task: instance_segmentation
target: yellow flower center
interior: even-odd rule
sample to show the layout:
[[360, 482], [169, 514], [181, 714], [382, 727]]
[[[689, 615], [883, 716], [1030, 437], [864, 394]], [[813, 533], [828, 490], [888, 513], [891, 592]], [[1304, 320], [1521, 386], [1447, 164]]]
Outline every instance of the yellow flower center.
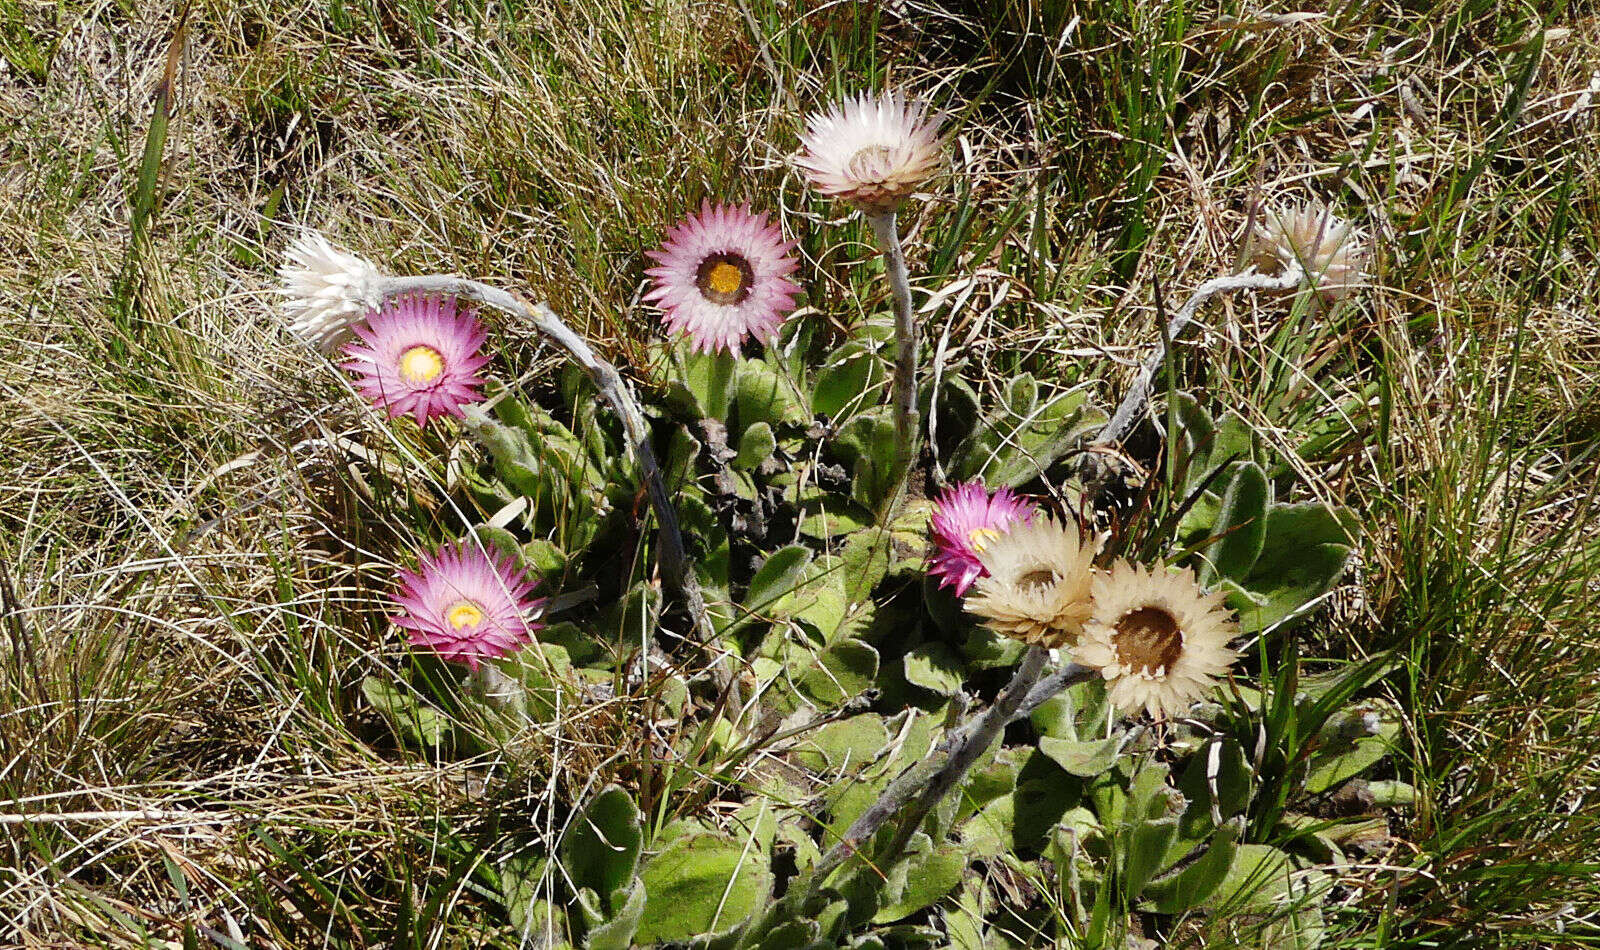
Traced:
[[695, 285], [703, 297], [714, 304], [729, 305], [740, 303], [749, 296], [755, 277], [751, 264], [741, 255], [731, 252], [720, 252], [708, 256], [699, 265], [696, 272]]
[[711, 269], [707, 278], [707, 284], [714, 291], [721, 294], [734, 294], [739, 290], [742, 284], [742, 276], [738, 268], [728, 262], [717, 262]]
[[437, 378], [444, 370], [443, 356], [437, 350], [425, 345], [416, 345], [406, 350], [401, 354], [399, 362], [399, 373], [404, 381], [412, 385], [422, 385], [430, 382]]
[[1119, 663], [1132, 672], [1160, 676], [1170, 671], [1182, 654], [1184, 641], [1182, 632], [1175, 617], [1165, 609], [1157, 606], [1144, 606], [1125, 613], [1115, 626], [1116, 633], [1114, 641]]
[[471, 627], [476, 627], [485, 617], [484, 612], [480, 606], [470, 600], [461, 600], [451, 605], [445, 612], [446, 619], [455, 630], [461, 630]]
[[979, 527], [969, 532], [968, 538], [969, 546], [974, 552], [981, 553], [985, 550], [988, 542], [999, 537], [1001, 532], [991, 528]]

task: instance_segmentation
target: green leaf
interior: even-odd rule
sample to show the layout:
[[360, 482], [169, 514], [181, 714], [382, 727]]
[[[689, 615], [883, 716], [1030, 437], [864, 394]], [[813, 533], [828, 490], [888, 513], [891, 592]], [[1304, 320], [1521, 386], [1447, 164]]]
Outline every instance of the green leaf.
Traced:
[[997, 634], [985, 627], [975, 626], [970, 630], [962, 648], [970, 666], [975, 669], [1007, 668], [1018, 664], [1028, 645], [1018, 640]]
[[521, 933], [533, 933], [550, 919], [551, 909], [548, 903], [540, 899], [541, 883], [549, 859], [531, 850], [522, 851], [507, 858], [499, 872], [499, 885], [501, 900], [514, 927]]
[[1213, 576], [1219, 575], [1241, 581], [1245, 579], [1262, 551], [1268, 529], [1267, 513], [1272, 501], [1272, 489], [1262, 468], [1252, 461], [1238, 465], [1222, 496], [1220, 510], [1212, 532], [1220, 537], [1212, 546], [1200, 572], [1200, 583], [1208, 586]]
[[1291, 893], [1294, 867], [1290, 856], [1275, 847], [1257, 844], [1244, 844], [1237, 847], [1234, 859], [1229, 865], [1227, 872], [1208, 899], [1201, 902], [1206, 907], [1229, 912], [1270, 910], [1276, 907], [1279, 899]]
[[875, 404], [880, 400], [869, 391], [881, 387], [886, 375], [883, 362], [874, 350], [865, 343], [853, 341], [843, 345], [831, 353], [817, 375], [812, 388], [811, 408], [815, 414], [833, 418], [847, 411], [851, 414], [863, 407]]
[[629, 794], [617, 785], [609, 785], [595, 796], [574, 819], [562, 843], [563, 864], [574, 885], [591, 888], [600, 895], [610, 895], [628, 885], [634, 878], [643, 844], [643, 834], [639, 811]]
[[898, 486], [900, 447], [891, 407], [877, 407], [855, 416], [837, 432], [835, 445], [852, 471], [852, 497], [870, 510], [879, 512]]
[[1243, 833], [1244, 821], [1242, 817], [1232, 819], [1216, 829], [1204, 854], [1191, 864], [1150, 881], [1142, 890], [1147, 910], [1165, 914], [1183, 913], [1201, 905], [1224, 881], [1237, 853], [1237, 844]]
[[1122, 845], [1124, 856], [1121, 884], [1123, 895], [1130, 904], [1135, 902], [1149, 880], [1160, 869], [1164, 858], [1178, 831], [1179, 818], [1174, 814], [1157, 819], [1135, 822]]
[[855, 533], [846, 540], [840, 553], [843, 563], [844, 590], [849, 601], [853, 603], [868, 599], [872, 591], [887, 574], [893, 557], [893, 543], [890, 532], [874, 528]]
[[1092, 778], [1107, 771], [1115, 764], [1117, 750], [1121, 740], [1117, 737], [1088, 741], [1042, 736], [1039, 741], [1039, 749], [1070, 774], [1083, 778]]
[[913, 685], [942, 696], [953, 696], [960, 692], [963, 684], [964, 668], [960, 661], [948, 647], [941, 643], [926, 643], [906, 654], [903, 659], [903, 670], [906, 680]]
[[610, 918], [589, 931], [584, 940], [584, 947], [588, 950], [628, 950], [633, 944], [634, 937], [642, 920], [647, 900], [646, 888], [640, 882], [634, 879], [626, 890], [611, 895], [609, 903], [613, 910]]
[[809, 512], [800, 519], [799, 530], [803, 535], [820, 540], [856, 532], [874, 525], [876, 520], [873, 515], [851, 501], [842, 498], [830, 496], [826, 501], [812, 501], [805, 504], [804, 511]]
[[749, 427], [759, 422], [766, 422], [775, 430], [784, 425], [805, 425], [813, 419], [789, 380], [760, 359], [746, 359], [739, 364], [736, 382], [736, 410], [739, 425]]
[[799, 688], [816, 702], [824, 706], [833, 706], [870, 688], [877, 674], [879, 655], [873, 647], [858, 640], [844, 639], [832, 645], [817, 658], [816, 663], [799, 677]]
[[492, 556], [508, 557], [516, 564], [522, 564], [521, 547], [513, 534], [506, 529], [488, 524], [479, 524], [471, 529], [471, 533], [483, 544], [486, 551]]
[[965, 851], [953, 846], [944, 846], [925, 854], [914, 856], [907, 870], [905, 888], [895, 902], [878, 910], [871, 918], [874, 924], [890, 923], [910, 916], [930, 906], [941, 899], [959, 884], [968, 859]]
[[755, 574], [748, 587], [743, 603], [747, 611], [758, 612], [773, 606], [781, 598], [796, 588], [805, 572], [812, 555], [810, 549], [802, 545], [792, 545], [780, 549], [769, 556]]
[[706, 418], [727, 422], [734, 391], [734, 380], [739, 368], [739, 356], [730, 352], [718, 352], [706, 354], [694, 353], [684, 344], [674, 351], [674, 362], [679, 366], [679, 379], [676, 393], [678, 410], [697, 419]]
[[1293, 615], [1331, 589], [1343, 571], [1349, 558], [1350, 548], [1342, 544], [1320, 544], [1301, 549], [1293, 554], [1276, 555], [1270, 561], [1265, 551], [1251, 576], [1242, 586], [1224, 579], [1219, 586], [1229, 592], [1227, 604], [1238, 612], [1242, 633], [1254, 633]]
[[763, 462], [771, 457], [776, 448], [776, 441], [770, 424], [763, 422], [757, 422], [746, 429], [740, 439], [736, 457], [729, 463], [735, 468], [746, 471], [753, 471]]
[[[1320, 745], [1310, 758], [1304, 784], [1306, 791], [1313, 794], [1320, 793], [1364, 772], [1391, 752], [1401, 730], [1400, 718], [1388, 704], [1368, 703], [1359, 705], [1330, 718], [1318, 735]], [[1364, 724], [1369, 721], [1373, 722], [1378, 730], [1376, 734], [1368, 733]]]
[[362, 680], [361, 688], [363, 695], [372, 706], [379, 711], [401, 737], [415, 745], [435, 747], [442, 741], [450, 728], [450, 721], [442, 712], [422, 702], [412, 694], [377, 676], [369, 676]]
[[568, 557], [556, 544], [541, 538], [536, 538], [521, 546], [521, 560], [530, 566], [543, 578], [558, 577], [564, 573]]
[[874, 760], [888, 745], [890, 737], [882, 716], [875, 714], [863, 714], [824, 725], [796, 748], [794, 755], [797, 761], [814, 771], [840, 774], [855, 771]]
[[747, 842], [741, 842], [718, 834], [704, 833], [678, 838], [645, 863], [640, 875], [647, 896], [644, 913], [634, 938], [640, 944], [664, 942], [729, 931], [740, 925], [767, 902], [773, 881], [766, 854]]

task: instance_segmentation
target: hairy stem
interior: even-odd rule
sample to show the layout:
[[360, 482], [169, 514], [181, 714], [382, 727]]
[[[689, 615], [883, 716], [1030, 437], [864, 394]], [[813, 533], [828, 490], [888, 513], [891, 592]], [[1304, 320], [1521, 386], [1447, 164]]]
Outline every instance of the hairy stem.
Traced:
[[917, 331], [906, 265], [897, 227], [897, 214], [893, 211], [867, 215], [885, 257], [887, 273], [895, 299], [896, 343], [893, 382], [893, 401], [897, 438], [901, 453], [902, 469], [908, 472], [915, 457], [919, 435], [919, 418], [916, 406], [917, 346]]
[[639, 466], [659, 527], [659, 558], [665, 581], [686, 603], [702, 645], [710, 646], [716, 637], [693, 566], [684, 547], [679, 520], [651, 445], [649, 427], [631, 392], [612, 364], [597, 355], [582, 337], [572, 330], [544, 302], [529, 304], [509, 292], [475, 281], [444, 275], [385, 278], [380, 288], [385, 298], [410, 293], [437, 293], [470, 300], [531, 322], [538, 331], [561, 347], [589, 373], [602, 397], [620, 419]]
[[819, 885], [866, 841], [870, 841], [881, 826], [915, 798], [915, 803], [907, 813], [884, 860], [891, 860], [903, 848], [928, 812], [959, 783], [977, 759], [998, 738], [1007, 725], [1028, 714], [1060, 690], [1091, 677], [1093, 670], [1071, 664], [1041, 680], [1040, 675], [1049, 653], [1036, 646], [1028, 651], [1012, 679], [989, 709], [947, 735], [935, 755], [904, 770], [848, 829], [843, 838], [823, 856], [812, 877], [813, 886]]
[[1124, 438], [1145, 410], [1152, 395], [1154, 376], [1168, 356], [1170, 344], [1192, 323], [1199, 309], [1212, 297], [1224, 291], [1244, 289], [1283, 290], [1291, 289], [1300, 283], [1304, 272], [1297, 266], [1290, 266], [1280, 275], [1274, 276], [1251, 273], [1218, 277], [1203, 283], [1167, 324], [1163, 345], [1145, 360], [1127, 392], [1097, 439], [1102, 443], [1115, 443]]

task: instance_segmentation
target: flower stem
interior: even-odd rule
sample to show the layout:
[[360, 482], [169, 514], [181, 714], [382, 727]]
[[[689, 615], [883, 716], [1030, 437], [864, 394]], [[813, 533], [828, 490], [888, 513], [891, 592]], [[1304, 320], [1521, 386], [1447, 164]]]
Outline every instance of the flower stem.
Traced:
[[919, 416], [916, 408], [917, 344], [917, 331], [906, 264], [898, 232], [896, 211], [890, 211], [867, 215], [885, 259], [887, 273], [895, 299], [896, 335], [896, 350], [893, 381], [893, 401], [897, 438], [900, 449], [902, 470], [908, 472], [915, 457], [920, 433]]
[[881, 862], [892, 861], [936, 804], [956, 786], [983, 752], [999, 737], [1007, 725], [1028, 714], [1063, 688], [1091, 677], [1095, 671], [1071, 663], [1042, 680], [1041, 676], [1049, 652], [1038, 646], [1029, 649], [1010, 682], [988, 710], [947, 735], [933, 756], [904, 770], [849, 828], [844, 835], [820, 860], [811, 879], [813, 886], [818, 886], [864, 843], [870, 841], [880, 827], [915, 798], [886, 854], [873, 856]]
[[1130, 387], [1097, 439], [1102, 444], [1117, 443], [1129, 432], [1146, 407], [1152, 395], [1154, 376], [1169, 356], [1170, 345], [1193, 321], [1200, 307], [1212, 297], [1224, 291], [1243, 289], [1288, 290], [1300, 284], [1304, 272], [1297, 266], [1291, 266], [1277, 276], [1248, 273], [1214, 278], [1201, 284], [1175, 315], [1167, 324], [1162, 346], [1145, 360]]

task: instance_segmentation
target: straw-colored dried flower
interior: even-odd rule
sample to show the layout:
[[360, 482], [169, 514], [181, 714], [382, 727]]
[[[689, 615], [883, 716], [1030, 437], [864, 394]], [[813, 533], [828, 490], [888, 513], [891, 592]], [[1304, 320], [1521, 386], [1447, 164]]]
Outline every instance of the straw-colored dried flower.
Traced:
[[1297, 266], [1304, 275], [1302, 285], [1314, 288], [1330, 301], [1342, 299], [1363, 283], [1368, 251], [1365, 233], [1351, 222], [1339, 218], [1318, 201], [1307, 204], [1263, 208], [1255, 224], [1253, 238], [1255, 263], [1260, 267], [1279, 269]]
[[281, 308], [291, 322], [290, 331], [330, 353], [353, 326], [382, 305], [381, 283], [383, 276], [374, 264], [358, 256], [337, 249], [318, 231], [306, 231], [286, 249], [286, 262], [279, 268], [280, 293], [286, 297]]
[[1180, 715], [1194, 702], [1208, 696], [1237, 657], [1229, 643], [1240, 631], [1220, 592], [1207, 593], [1198, 584], [1192, 569], [1171, 570], [1160, 564], [1147, 568], [1119, 560], [1111, 569], [1098, 575], [1093, 582], [1093, 612], [1075, 649], [1074, 661], [1098, 670], [1106, 682], [1108, 698], [1121, 710], [1131, 715], [1142, 709], [1159, 718]]
[[1092, 561], [1097, 547], [1083, 538], [1075, 524], [1040, 515], [1030, 521], [1013, 523], [1007, 531], [989, 540], [976, 555], [987, 575], [978, 578], [964, 604], [968, 611], [982, 618], [985, 624], [998, 633], [1033, 644], [1055, 648], [1076, 642], [1091, 611]]
[[809, 115], [801, 140], [805, 151], [795, 160], [815, 188], [826, 196], [848, 201], [870, 214], [879, 214], [895, 210], [904, 199], [936, 173], [942, 161], [941, 115], [929, 115], [925, 104], [909, 102], [895, 91], [881, 96], [862, 94], [835, 105], [827, 112]]

